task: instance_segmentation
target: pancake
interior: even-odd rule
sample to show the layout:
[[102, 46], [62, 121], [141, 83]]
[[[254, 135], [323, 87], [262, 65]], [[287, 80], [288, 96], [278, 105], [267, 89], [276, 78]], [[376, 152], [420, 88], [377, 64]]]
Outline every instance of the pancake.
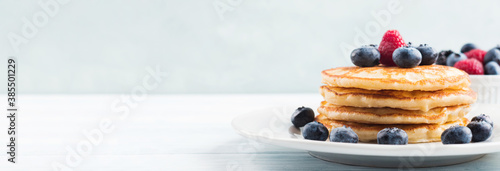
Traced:
[[315, 120], [323, 124], [331, 131], [332, 128], [340, 127], [344, 126], [351, 127], [353, 131], [357, 133], [360, 142], [376, 142], [377, 138], [377, 133], [384, 128], [395, 127], [402, 129], [408, 134], [408, 142], [411, 143], [437, 142], [441, 140], [440, 138], [443, 131], [450, 127], [454, 125], [458, 125], [465, 126], [469, 122], [467, 118], [461, 118], [461, 119], [443, 124], [422, 124], [400, 125], [399, 124], [393, 125], [394, 124], [388, 125], [366, 124], [352, 122], [332, 120], [327, 118], [325, 115], [318, 115]]
[[329, 119], [371, 124], [443, 124], [447, 122], [455, 121], [465, 116], [470, 110], [470, 105], [463, 105], [434, 108], [426, 112], [415, 110], [406, 110], [390, 108], [363, 108], [333, 105], [323, 101], [317, 111]]
[[418, 66], [414, 68], [385, 67], [381, 66], [373, 67], [342, 67], [330, 69], [322, 71], [322, 83], [334, 87], [358, 88], [372, 90], [400, 90], [411, 91], [415, 90], [430, 91], [434, 91], [444, 89], [461, 89], [470, 85], [470, 80], [468, 74], [463, 71], [453, 67], [438, 65], [427, 65], [423, 66]]
[[447, 89], [435, 91], [405, 91], [383, 90], [377, 91], [353, 88], [330, 87], [326, 86], [320, 86], [320, 92], [321, 94], [327, 102], [333, 104], [341, 106], [366, 107], [375, 107], [379, 108], [386, 107], [403, 109], [408, 110], [416, 110], [427, 111], [433, 108], [438, 107], [451, 106], [467, 104], [473, 104], [476, 100], [476, 93], [469, 88], [457, 89]]

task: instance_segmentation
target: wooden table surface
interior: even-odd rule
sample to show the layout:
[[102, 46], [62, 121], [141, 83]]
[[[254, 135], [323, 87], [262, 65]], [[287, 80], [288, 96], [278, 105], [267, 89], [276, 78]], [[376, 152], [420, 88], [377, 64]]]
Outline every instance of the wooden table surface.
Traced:
[[[132, 98], [126, 95], [19, 95], [18, 134], [18, 151], [16, 164], [8, 163], [4, 151], [1, 159], [0, 170], [63, 170], [109, 170], [387, 170], [330, 163], [312, 157], [305, 151], [264, 144], [245, 139], [233, 131], [230, 122], [235, 116], [265, 107], [289, 105], [299, 102], [320, 102], [322, 98], [319, 94], [268, 94], [262, 95], [234, 94], [229, 95], [150, 95]], [[500, 154], [494, 153], [472, 162], [452, 166], [431, 168], [437, 170], [500, 170]], [[7, 131], [0, 135], [2, 141], [7, 142]], [[7, 119], [3, 119], [0, 124], [7, 130]], [[85, 133], [93, 135], [88, 138]]]

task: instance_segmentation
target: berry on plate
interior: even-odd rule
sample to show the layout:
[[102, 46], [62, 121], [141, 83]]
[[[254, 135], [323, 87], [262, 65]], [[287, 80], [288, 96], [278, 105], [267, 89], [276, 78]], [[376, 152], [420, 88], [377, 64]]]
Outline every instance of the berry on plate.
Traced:
[[494, 49], [489, 50], [485, 55], [483, 63], [486, 64], [490, 62], [490, 61], [494, 61], [498, 63], [499, 65], [500, 63], [500, 50], [496, 48], [492, 48]]
[[417, 66], [421, 63], [422, 59], [422, 54], [415, 48], [409, 46], [405, 46], [399, 48], [394, 51], [392, 59], [397, 66], [404, 68], [412, 68]]
[[492, 134], [493, 127], [491, 124], [484, 121], [472, 121], [466, 126], [471, 130], [472, 134], [472, 142], [481, 142], [487, 140]]
[[441, 140], [443, 144], [466, 144], [471, 142], [472, 138], [472, 134], [471, 130], [467, 127], [463, 126], [460, 126], [456, 125], [458, 126], [453, 126], [445, 130], [441, 135]]
[[354, 49], [351, 54], [351, 60], [354, 65], [361, 67], [371, 67], [375, 66], [379, 64], [380, 57], [380, 53], [379, 52], [375, 47], [370, 45], [371, 46], [363, 46], [360, 48]]
[[408, 137], [407, 133], [403, 130], [395, 127], [391, 128], [385, 128], [377, 133], [377, 143], [380, 144], [386, 144], [399, 145], [403, 145], [408, 144]]
[[489, 116], [485, 114], [481, 114], [477, 116], [476, 116], [471, 119], [471, 122], [477, 121], [476, 122], [484, 121], [492, 125], [491, 126], [495, 125], [493, 123], [493, 122]]
[[380, 53], [380, 63], [386, 66], [396, 66], [392, 58], [393, 57], [393, 53], [397, 48], [401, 47], [406, 46], [406, 44], [399, 32], [400, 31], [394, 30], [388, 30], [384, 35], [378, 49]]
[[421, 54], [422, 58], [420, 65], [431, 65], [435, 63], [438, 57], [438, 53], [431, 47], [426, 44], [420, 44], [420, 46], [416, 48]]
[[447, 58], [450, 54], [455, 53], [451, 50], [444, 50], [440, 52], [439, 51], [437, 62], [436, 60], [436, 64], [441, 65], [447, 65], [446, 62], [447, 62]]
[[358, 140], [358, 136], [350, 127], [346, 128], [345, 126], [341, 127], [338, 127], [332, 130], [330, 134], [330, 141], [333, 142], [354, 143], [357, 143], [359, 139]]
[[458, 53], [454, 53], [450, 54], [447, 58], [446, 65], [449, 66], [454, 66], [456, 62], [467, 59], [467, 58], [464, 54]]
[[487, 52], [480, 49], [474, 49], [469, 51], [465, 53], [464, 54], [470, 59], [475, 59], [482, 63], [483, 63], [485, 55]]
[[477, 49], [477, 46], [476, 45], [471, 43], [466, 43], [468, 44], [463, 45], [461, 49], [461, 53], [465, 53], [471, 50], [476, 49]]
[[462, 70], [466, 72], [471, 75], [484, 75], [484, 69], [482, 63], [475, 59], [465, 59], [467, 60], [462, 60], [455, 63], [454, 67]]
[[327, 128], [321, 123], [314, 121], [312, 122], [310, 122], [304, 126], [302, 134], [305, 139], [312, 140], [324, 141], [328, 139], [328, 137], [329, 133]]
[[485, 73], [487, 75], [500, 75], [500, 66], [497, 62], [493, 61], [488, 62], [484, 67]]
[[302, 127], [308, 123], [314, 121], [314, 116], [315, 116], [314, 112], [311, 108], [302, 106], [302, 107], [297, 108], [294, 112], [291, 117], [291, 121], [295, 127], [300, 128], [298, 127]]

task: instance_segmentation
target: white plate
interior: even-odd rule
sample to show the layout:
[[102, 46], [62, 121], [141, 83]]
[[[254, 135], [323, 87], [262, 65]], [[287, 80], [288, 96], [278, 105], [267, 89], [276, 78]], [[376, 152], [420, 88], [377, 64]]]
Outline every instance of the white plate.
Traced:
[[[288, 107], [277, 107], [264, 109], [241, 115], [233, 119], [232, 124], [233, 128], [241, 135], [248, 138], [262, 142], [290, 148], [306, 150], [313, 156], [324, 160], [353, 165], [371, 166], [378, 167], [396, 167], [403, 168], [426, 167], [448, 165], [466, 162], [482, 157], [486, 154], [500, 151], [500, 131], [497, 125], [495, 126], [492, 138], [484, 142], [466, 144], [444, 145], [440, 142], [402, 145], [383, 145], [364, 143], [338, 143], [326, 141], [315, 141], [303, 139], [299, 130], [292, 126], [290, 119], [292, 113], [299, 106], [290, 106]], [[500, 118], [497, 113], [500, 108], [497, 104], [475, 104], [468, 116], [470, 118], [481, 113], [485, 113], [491, 117], [495, 123], [500, 123]]]

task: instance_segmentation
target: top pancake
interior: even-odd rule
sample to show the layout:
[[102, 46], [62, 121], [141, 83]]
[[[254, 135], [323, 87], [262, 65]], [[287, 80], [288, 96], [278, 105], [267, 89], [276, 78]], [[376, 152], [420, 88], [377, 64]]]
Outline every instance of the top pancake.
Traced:
[[342, 67], [330, 69], [322, 71], [322, 83], [335, 87], [358, 88], [372, 90], [398, 90], [411, 91], [415, 90], [428, 91], [434, 91], [444, 89], [461, 89], [470, 85], [470, 80], [468, 74], [456, 68], [440, 65], [426, 65], [413, 68], [385, 67], [386, 66], [366, 67]]

